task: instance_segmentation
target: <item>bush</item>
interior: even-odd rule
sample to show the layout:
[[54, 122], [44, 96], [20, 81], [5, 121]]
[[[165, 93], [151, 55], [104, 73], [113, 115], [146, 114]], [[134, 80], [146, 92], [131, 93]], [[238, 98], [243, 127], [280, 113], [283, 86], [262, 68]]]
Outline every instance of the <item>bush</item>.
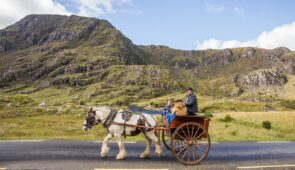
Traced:
[[230, 135], [235, 136], [237, 135], [237, 132], [236, 131], [232, 131], [231, 130]]
[[205, 117], [209, 118], [213, 118], [213, 114], [209, 112], [205, 112], [204, 115]]
[[226, 115], [224, 118], [218, 119], [222, 122], [230, 122], [236, 120], [234, 118], [229, 115]]
[[295, 100], [282, 100], [280, 103], [281, 105], [289, 109], [295, 109]]
[[153, 107], [158, 107], [158, 104], [153, 102], [150, 102], [150, 106]]
[[80, 101], [80, 105], [85, 105], [85, 101], [81, 100], [83, 101]]
[[54, 106], [61, 106], [63, 104], [59, 101], [58, 101], [54, 103]]
[[36, 101], [35, 101], [27, 95], [16, 95], [12, 97], [12, 103], [14, 103], [19, 106], [22, 105], [35, 105], [36, 103]]
[[269, 130], [272, 128], [271, 123], [270, 121], [263, 121], [262, 123], [262, 127]]

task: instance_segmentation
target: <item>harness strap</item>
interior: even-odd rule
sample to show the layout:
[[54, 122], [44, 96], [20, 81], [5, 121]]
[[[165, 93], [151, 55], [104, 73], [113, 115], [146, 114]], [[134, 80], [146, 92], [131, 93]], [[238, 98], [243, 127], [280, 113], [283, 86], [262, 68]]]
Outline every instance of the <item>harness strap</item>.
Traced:
[[144, 127], [146, 128], [140, 128], [140, 129], [144, 134], [146, 131], [150, 131], [152, 129], [148, 128], [153, 126], [147, 121], [146, 116], [145, 117], [143, 113], [142, 112], [140, 117], [142, 118], [144, 126], [146, 121], [147, 124], [149, 125]]
[[141, 117], [143, 118], [144, 122], [145, 122], [149, 125], [148, 126], [152, 127], [152, 126], [147, 120], [143, 113], [141, 113]]
[[111, 109], [111, 111], [108, 115], [106, 119], [103, 124], [104, 127], [107, 128], [110, 126], [116, 116], [118, 111], [114, 109]]
[[126, 140], [126, 122], [129, 121], [132, 116], [132, 112], [128, 111], [129, 110], [125, 110], [123, 111], [122, 112], [122, 118], [124, 121], [123, 130], [124, 128], [123, 133], [123, 135]]

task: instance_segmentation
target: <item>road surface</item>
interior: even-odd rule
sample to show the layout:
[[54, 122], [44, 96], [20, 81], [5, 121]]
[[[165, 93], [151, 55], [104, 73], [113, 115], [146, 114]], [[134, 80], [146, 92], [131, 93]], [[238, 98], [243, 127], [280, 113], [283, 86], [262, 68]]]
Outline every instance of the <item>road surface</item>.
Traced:
[[200, 165], [194, 166], [185, 166], [179, 163], [166, 148], [161, 158], [156, 157], [154, 153], [150, 159], [140, 159], [139, 156], [145, 147], [145, 143], [139, 142], [134, 143], [132, 142], [126, 143], [126, 148], [128, 155], [125, 160], [115, 160], [118, 148], [115, 142], [110, 144], [111, 149], [108, 158], [101, 158], [99, 155], [101, 142], [89, 141], [40, 140], [17, 140], [15, 141], [0, 141], [0, 169], [65, 169], [90, 170], [103, 168], [124, 169], [128, 168], [145, 169], [253, 169], [257, 168], [272, 169], [295, 169], [295, 142], [231, 142], [213, 143], [209, 154], [205, 160]]

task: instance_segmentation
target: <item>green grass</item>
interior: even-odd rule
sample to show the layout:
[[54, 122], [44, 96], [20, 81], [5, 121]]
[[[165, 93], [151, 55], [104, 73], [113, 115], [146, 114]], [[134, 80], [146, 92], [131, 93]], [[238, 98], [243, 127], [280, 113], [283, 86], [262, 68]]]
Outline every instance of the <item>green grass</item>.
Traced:
[[[60, 139], [83, 140], [102, 140], [108, 132], [100, 125], [96, 126], [87, 133], [82, 130], [82, 126], [84, 118], [83, 111], [73, 110], [67, 113], [62, 113], [60, 114], [51, 110], [34, 109], [30, 112], [36, 112], [40, 111], [42, 114], [35, 113], [16, 115], [12, 117], [8, 116], [0, 118], [0, 140], [15, 139]], [[249, 141], [272, 140], [295, 140], [295, 112], [228, 112], [226, 113], [215, 113], [211, 118], [209, 131], [212, 141]], [[140, 141], [144, 140], [143, 135], [132, 137], [127, 137], [127, 140], [132, 140]], [[266, 129], [262, 126], [264, 121], [268, 121], [271, 122], [271, 129]], [[161, 120], [160, 116], [158, 116], [158, 120]]]
[[[33, 85], [29, 87], [20, 85], [0, 91], [0, 139], [49, 139], [102, 140], [107, 132], [101, 125], [97, 126], [86, 134], [82, 129], [82, 125], [85, 113], [90, 106], [103, 105], [110, 105], [118, 109], [125, 108], [132, 104], [152, 109], [155, 107], [163, 107], [168, 99], [183, 99], [185, 95], [183, 92], [175, 92], [168, 95], [163, 95], [156, 97], [152, 94], [147, 98], [142, 97], [146, 94], [152, 93], [151, 89], [145, 89], [146, 86], [134, 85], [118, 86], [114, 84], [96, 83], [83, 88], [75, 88], [67, 87], [59, 88], [51, 87], [35, 91], [34, 88], [38, 88]], [[259, 102], [247, 102], [231, 98], [217, 98], [210, 96], [198, 96], [200, 110], [211, 118], [209, 132], [213, 141], [237, 141], [260, 140], [295, 140], [295, 112], [291, 111], [264, 112], [266, 105], [270, 105], [277, 110], [281, 110], [285, 108], [289, 111], [293, 106], [293, 100], [279, 100], [275, 103]], [[144, 140], [144, 136], [140, 135], [135, 137], [128, 137], [127, 140]], [[263, 127], [263, 121], [269, 121], [271, 124], [271, 128], [267, 129]], [[38, 106], [42, 101], [46, 101], [46, 107], [42, 109]], [[32, 91], [26, 94], [18, 94], [19, 90], [24, 91]], [[90, 96], [95, 93], [98, 95]]]
[[[277, 140], [295, 140], [295, 112], [230, 112], [228, 113], [223, 113], [215, 114], [214, 117], [210, 123], [209, 133], [213, 141], [246, 141]], [[272, 129], [265, 129], [262, 122], [267, 121], [271, 122]], [[234, 119], [233, 121], [220, 121], [220, 119], [223, 119], [228, 115]]]

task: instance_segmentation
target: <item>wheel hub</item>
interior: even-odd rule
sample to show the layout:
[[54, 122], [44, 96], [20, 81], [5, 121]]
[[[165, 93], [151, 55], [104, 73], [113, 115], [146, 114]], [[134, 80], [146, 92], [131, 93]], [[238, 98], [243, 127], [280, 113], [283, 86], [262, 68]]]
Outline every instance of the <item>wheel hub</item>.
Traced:
[[189, 146], [191, 146], [195, 143], [191, 140], [190, 140], [187, 142]]

